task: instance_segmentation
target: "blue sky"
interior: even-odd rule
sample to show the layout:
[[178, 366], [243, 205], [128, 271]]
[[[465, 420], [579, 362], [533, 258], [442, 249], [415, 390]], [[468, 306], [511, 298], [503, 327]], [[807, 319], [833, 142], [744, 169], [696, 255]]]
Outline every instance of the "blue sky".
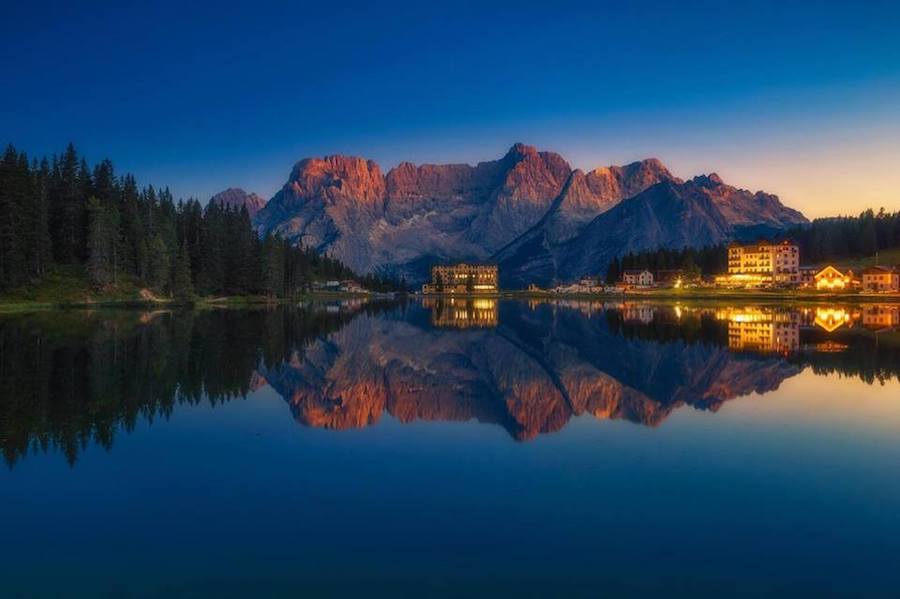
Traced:
[[230, 185], [270, 195], [282, 185], [293, 163], [302, 157], [338, 153], [362, 155], [377, 160], [385, 170], [398, 162], [472, 162], [499, 157], [516, 140], [557, 151], [581, 169], [656, 155], [682, 177], [714, 170], [735, 185], [779, 193], [786, 202], [814, 216], [877, 207], [900, 209], [900, 8], [896, 3], [702, 2], [480, 3], [181, 3], [84, 2], [64, 4], [33, 2], [6, 7], [0, 30], [5, 56], [0, 99], [0, 137], [32, 153], [53, 153], [72, 140], [92, 161], [108, 156], [143, 182], [169, 185], [177, 195], [205, 198]]

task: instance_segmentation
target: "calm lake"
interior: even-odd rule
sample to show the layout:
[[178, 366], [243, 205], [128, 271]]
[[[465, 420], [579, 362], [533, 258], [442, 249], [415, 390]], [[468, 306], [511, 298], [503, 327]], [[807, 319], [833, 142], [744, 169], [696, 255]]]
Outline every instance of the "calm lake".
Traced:
[[900, 582], [900, 309], [895, 305], [789, 305], [530, 302], [478, 300], [312, 304], [278, 309], [179, 311], [62, 311], [0, 316], [0, 590], [2, 596], [312, 595], [609, 594], [759, 595], [766, 594], [896, 595]]

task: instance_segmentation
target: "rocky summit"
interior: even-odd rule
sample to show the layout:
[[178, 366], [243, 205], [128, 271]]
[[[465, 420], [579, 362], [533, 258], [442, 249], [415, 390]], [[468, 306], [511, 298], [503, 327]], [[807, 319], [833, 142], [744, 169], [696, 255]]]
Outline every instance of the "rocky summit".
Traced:
[[239, 210], [246, 207], [252, 219], [266, 204], [266, 200], [254, 193], [249, 193], [239, 188], [229, 188], [211, 197], [209, 204], [216, 204], [220, 207], [233, 210]]
[[[503, 286], [520, 287], [532, 282], [543, 284], [604, 271], [610, 258], [626, 252], [663, 246], [701, 245], [730, 239], [740, 228], [760, 226], [779, 230], [807, 220], [799, 213], [783, 206], [776, 196], [728, 187], [715, 173], [685, 182], [673, 176], [659, 160], [649, 159], [622, 166], [605, 166], [586, 172], [575, 170], [559, 155], [517, 143], [500, 159], [476, 164], [418, 165], [403, 162], [384, 174], [374, 161], [341, 155], [305, 159], [295, 164], [286, 183], [262, 209], [249, 209], [260, 235], [272, 233], [339, 259], [358, 272], [387, 274], [418, 283], [426, 278], [431, 264], [442, 261], [491, 260], [500, 263]], [[227, 190], [223, 205], [249, 203], [234, 190]]]

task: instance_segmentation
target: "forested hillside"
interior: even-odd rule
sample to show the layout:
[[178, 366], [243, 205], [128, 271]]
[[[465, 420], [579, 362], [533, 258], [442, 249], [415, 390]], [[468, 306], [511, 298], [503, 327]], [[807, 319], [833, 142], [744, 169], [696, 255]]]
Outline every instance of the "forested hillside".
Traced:
[[[124, 285], [144, 287], [157, 294], [185, 299], [195, 296], [264, 294], [270, 296], [290, 295], [306, 289], [313, 280], [321, 279], [356, 278], [340, 261], [320, 256], [310, 249], [294, 247], [277, 237], [258, 238], [246, 210], [230, 210], [213, 203], [205, 208], [195, 199], [175, 200], [168, 188], [140, 187], [133, 175], [118, 176], [109, 159], [92, 166], [70, 145], [62, 155], [30, 161], [26, 154], [9, 145], [0, 161], [0, 293], [41, 282], [56, 270], [82, 272], [94, 290], [112, 290]], [[372, 289], [393, 288], [392, 283], [372, 277], [361, 280]]]
[[882, 250], [900, 247], [900, 212], [886, 212], [883, 208], [877, 213], [870, 209], [862, 213], [857, 217], [837, 217], [816, 219], [810, 225], [791, 229], [787, 232], [787, 236], [797, 241], [800, 246], [802, 261], [805, 265], [844, 259], [856, 259], [871, 256]]

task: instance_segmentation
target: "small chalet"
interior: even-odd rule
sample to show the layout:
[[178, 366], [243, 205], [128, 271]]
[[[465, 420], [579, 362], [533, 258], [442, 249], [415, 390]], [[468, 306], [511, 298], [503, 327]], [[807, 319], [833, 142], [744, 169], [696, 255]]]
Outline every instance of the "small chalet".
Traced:
[[842, 271], [833, 266], [829, 265], [818, 271], [814, 276], [815, 288], [819, 290], [843, 290], [851, 287], [853, 279], [853, 273], [849, 270]]

